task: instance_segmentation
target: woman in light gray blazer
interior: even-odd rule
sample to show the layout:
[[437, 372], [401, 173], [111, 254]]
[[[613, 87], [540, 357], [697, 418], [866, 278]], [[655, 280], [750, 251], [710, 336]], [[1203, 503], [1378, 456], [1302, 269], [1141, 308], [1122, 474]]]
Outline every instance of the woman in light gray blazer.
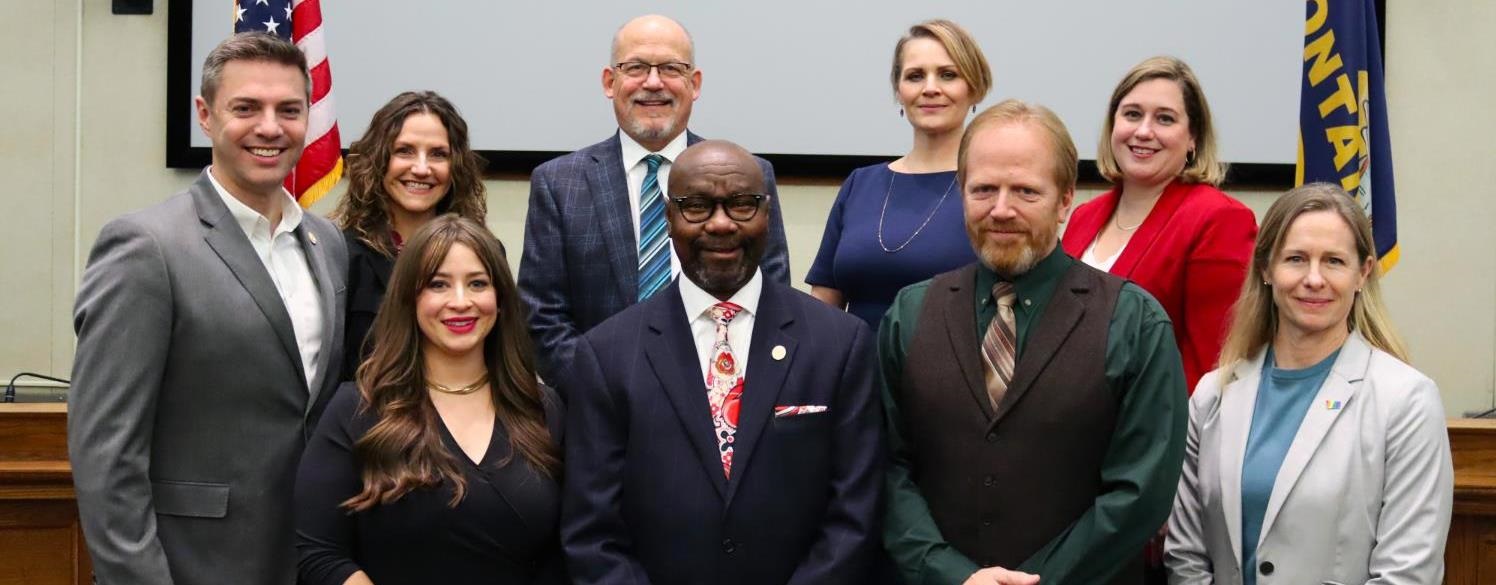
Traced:
[[1217, 369], [1203, 377], [1192, 397], [1185, 466], [1169, 525], [1164, 558], [1173, 584], [1433, 584], [1442, 580], [1444, 548], [1451, 515], [1453, 473], [1443, 409], [1435, 383], [1408, 365], [1404, 347], [1391, 327], [1379, 295], [1377, 262], [1369, 219], [1347, 194], [1332, 184], [1309, 184], [1286, 193], [1266, 213], [1254, 250], [1249, 273]]

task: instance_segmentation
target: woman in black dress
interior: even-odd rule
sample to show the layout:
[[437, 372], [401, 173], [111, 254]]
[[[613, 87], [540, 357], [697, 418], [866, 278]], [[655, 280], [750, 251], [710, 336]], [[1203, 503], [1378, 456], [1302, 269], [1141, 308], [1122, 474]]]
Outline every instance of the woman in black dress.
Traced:
[[362, 138], [350, 145], [348, 160], [349, 188], [330, 217], [343, 232], [349, 253], [347, 304], [341, 380], [352, 381], [355, 369], [371, 352], [365, 342], [388, 283], [394, 259], [408, 239], [427, 222], [441, 214], [452, 212], [483, 225], [486, 213], [485, 187], [480, 178], [484, 160], [470, 149], [467, 124], [450, 102], [434, 92], [402, 92], [378, 110]]
[[297, 538], [300, 583], [322, 585], [478, 584], [564, 583], [565, 579], [558, 535], [560, 452], [563, 410], [556, 393], [536, 382], [533, 347], [526, 329], [524, 309], [497, 240], [478, 223], [451, 214], [438, 217], [415, 233], [395, 263], [388, 292], [373, 326], [373, 355], [357, 370], [357, 383], [344, 383], [327, 408], [301, 460], [296, 488]]

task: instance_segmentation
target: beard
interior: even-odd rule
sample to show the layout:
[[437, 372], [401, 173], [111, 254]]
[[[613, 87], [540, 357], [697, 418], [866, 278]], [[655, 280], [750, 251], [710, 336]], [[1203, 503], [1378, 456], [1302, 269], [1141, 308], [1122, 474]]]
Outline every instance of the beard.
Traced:
[[[1021, 220], [999, 222], [986, 217], [977, 225], [967, 224], [967, 233], [981, 262], [989, 268], [1005, 276], [1017, 276], [1027, 272], [1052, 251], [1057, 242], [1058, 223], [1045, 222], [1042, 226], [1034, 227]], [[989, 241], [984, 235], [991, 232], [1016, 232], [1024, 234], [1018, 243], [1006, 244]]]
[[[689, 278], [704, 291], [720, 298], [728, 298], [749, 281], [758, 267], [764, 252], [764, 244], [755, 238], [740, 238], [734, 246], [726, 242], [717, 243], [698, 239], [690, 241], [686, 254], [681, 256], [682, 266], [682, 274]], [[742, 251], [736, 261], [728, 261], [709, 259], [705, 253], [710, 250], [727, 250], [737, 249]]]
[[654, 118], [637, 115], [633, 112], [634, 100], [671, 100], [673, 109], [681, 106], [669, 92], [645, 92], [641, 91], [630, 98], [626, 120], [625, 129], [630, 136], [639, 142], [649, 142], [666, 140], [674, 137], [677, 132], [678, 120], [676, 115], [679, 110], [674, 110], [667, 116], [660, 118]]

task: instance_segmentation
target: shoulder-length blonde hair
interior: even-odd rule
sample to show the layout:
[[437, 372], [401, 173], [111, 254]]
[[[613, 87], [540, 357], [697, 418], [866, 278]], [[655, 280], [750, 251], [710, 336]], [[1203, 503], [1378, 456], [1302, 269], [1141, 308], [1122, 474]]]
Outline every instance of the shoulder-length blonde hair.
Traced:
[[436, 215], [452, 212], [484, 225], [486, 217], [486, 189], [482, 181], [482, 170], [486, 162], [471, 149], [466, 122], [447, 99], [432, 91], [402, 92], [375, 112], [365, 135], [350, 145], [347, 161], [349, 188], [330, 216], [340, 229], [353, 232], [360, 241], [383, 256], [394, 258], [395, 248], [391, 237], [390, 198], [384, 185], [394, 144], [409, 116], [421, 113], [432, 114], [438, 118], [446, 131], [451, 155], [450, 185], [447, 193], [435, 206]]
[[416, 232], [396, 260], [388, 288], [371, 331], [372, 355], [359, 367], [355, 377], [366, 411], [377, 420], [367, 433], [356, 440], [353, 451], [362, 467], [362, 491], [341, 505], [356, 512], [396, 501], [413, 489], [448, 483], [454, 491], [450, 506], [464, 498], [466, 485], [455, 458], [442, 444], [439, 416], [427, 393], [420, 331], [415, 312], [417, 300], [454, 245], [465, 245], [475, 253], [489, 275], [497, 301], [497, 322], [484, 340], [483, 351], [498, 422], [509, 435], [510, 455], [497, 464], [503, 466], [519, 455], [540, 473], [556, 479], [560, 474], [560, 454], [546, 424], [543, 394], [537, 381], [534, 350], [528, 331], [525, 309], [498, 241], [482, 225], [451, 213], [435, 218]]
[[1371, 263], [1371, 270], [1359, 293], [1355, 295], [1348, 319], [1348, 329], [1358, 332], [1373, 346], [1406, 362], [1410, 361], [1405, 346], [1393, 327], [1380, 295], [1379, 284], [1380, 275], [1370, 221], [1360, 206], [1342, 189], [1330, 183], [1312, 183], [1292, 189], [1275, 201], [1264, 217], [1254, 248], [1246, 280], [1234, 309], [1231, 326], [1219, 357], [1218, 367], [1227, 370], [1252, 357], [1274, 339], [1278, 323], [1278, 308], [1274, 302], [1270, 286], [1264, 282], [1264, 276], [1282, 249], [1288, 229], [1298, 217], [1306, 213], [1324, 211], [1335, 213], [1348, 225], [1354, 238], [1358, 262]]
[[909, 41], [919, 38], [933, 39], [941, 44], [954, 63], [957, 71], [970, 88], [973, 105], [983, 100], [994, 82], [990, 67], [980, 47], [965, 29], [950, 20], [934, 19], [911, 26], [907, 33], [900, 38], [894, 49], [890, 80], [896, 98], [902, 71], [902, 50]]
[[1114, 184], [1119, 184], [1123, 177], [1111, 144], [1115, 117], [1121, 101], [1140, 84], [1155, 79], [1166, 79], [1174, 82], [1180, 87], [1192, 137], [1196, 148], [1178, 177], [1185, 182], [1219, 186], [1226, 176], [1227, 165], [1219, 159], [1210, 109], [1199, 80], [1187, 64], [1173, 56], [1157, 56], [1145, 60], [1132, 68], [1117, 85], [1111, 97], [1100, 135], [1096, 161], [1100, 174]]

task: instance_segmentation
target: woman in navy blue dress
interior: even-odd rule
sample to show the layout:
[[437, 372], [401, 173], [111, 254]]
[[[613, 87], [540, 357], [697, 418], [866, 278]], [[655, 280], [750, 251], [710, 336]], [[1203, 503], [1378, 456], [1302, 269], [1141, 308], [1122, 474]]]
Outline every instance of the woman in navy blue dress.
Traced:
[[806, 278], [813, 296], [827, 303], [845, 309], [875, 327], [900, 288], [976, 261], [964, 227], [960, 190], [956, 182], [957, 155], [967, 116], [983, 98], [993, 82], [990, 68], [978, 45], [962, 27], [947, 20], [932, 20], [912, 26], [895, 47], [891, 80], [902, 114], [913, 128], [912, 150], [893, 162], [856, 169], [844, 182], [829, 215], [818, 254]]

